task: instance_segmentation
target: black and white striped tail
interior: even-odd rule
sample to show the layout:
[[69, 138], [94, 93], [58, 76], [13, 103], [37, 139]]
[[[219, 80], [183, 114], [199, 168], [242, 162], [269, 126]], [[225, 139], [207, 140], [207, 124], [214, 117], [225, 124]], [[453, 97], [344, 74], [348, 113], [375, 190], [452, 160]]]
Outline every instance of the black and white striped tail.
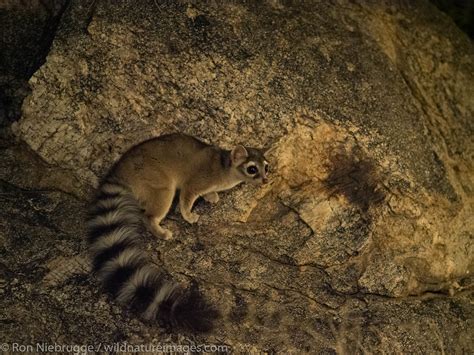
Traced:
[[212, 322], [217, 316], [217, 312], [204, 301], [199, 293], [193, 289], [185, 290], [159, 270], [157, 266], [150, 263], [143, 250], [139, 248], [141, 235], [143, 231], [143, 213], [136, 200], [126, 187], [108, 178], [100, 187], [95, 202], [91, 208], [88, 222], [90, 251], [93, 259], [93, 269], [108, 292], [113, 295], [118, 302], [129, 307], [141, 315], [143, 319], [151, 321], [156, 320], [175, 327], [181, 327], [198, 332], [206, 332], [212, 328]]

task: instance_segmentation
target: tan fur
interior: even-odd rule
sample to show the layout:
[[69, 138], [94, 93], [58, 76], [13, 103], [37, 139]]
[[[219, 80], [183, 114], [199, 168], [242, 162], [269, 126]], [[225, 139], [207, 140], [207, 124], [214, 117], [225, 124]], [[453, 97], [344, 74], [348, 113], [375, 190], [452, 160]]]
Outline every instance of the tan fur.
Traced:
[[[192, 137], [181, 134], [173, 134], [156, 138], [142, 143], [128, 151], [117, 164], [113, 171], [113, 176], [130, 188], [133, 194], [144, 208], [153, 232], [166, 238], [171, 238], [171, 232], [160, 226], [160, 222], [167, 214], [171, 206], [176, 190], [180, 191], [179, 207], [183, 218], [190, 223], [196, 223], [200, 216], [190, 210], [198, 197], [203, 197], [207, 201], [214, 203], [219, 200], [218, 192], [229, 189], [244, 181], [253, 180], [240, 171], [238, 167], [246, 162], [248, 155], [247, 149], [240, 145], [230, 152], [221, 149], [204, 143]], [[260, 182], [266, 182], [266, 174], [262, 160], [256, 163], [262, 168]], [[229, 165], [224, 164], [226, 158]]]

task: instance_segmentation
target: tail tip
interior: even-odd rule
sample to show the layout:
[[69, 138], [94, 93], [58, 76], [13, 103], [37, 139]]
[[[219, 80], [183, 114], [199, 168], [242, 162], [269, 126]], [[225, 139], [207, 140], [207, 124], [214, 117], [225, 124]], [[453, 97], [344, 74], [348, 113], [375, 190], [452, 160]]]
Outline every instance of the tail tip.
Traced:
[[219, 312], [209, 302], [205, 300], [200, 292], [194, 288], [184, 291], [177, 297], [169, 302], [165, 302], [161, 307], [159, 321], [165, 323], [165, 326], [173, 328], [181, 328], [196, 333], [209, 333], [214, 327], [214, 323], [220, 316]]

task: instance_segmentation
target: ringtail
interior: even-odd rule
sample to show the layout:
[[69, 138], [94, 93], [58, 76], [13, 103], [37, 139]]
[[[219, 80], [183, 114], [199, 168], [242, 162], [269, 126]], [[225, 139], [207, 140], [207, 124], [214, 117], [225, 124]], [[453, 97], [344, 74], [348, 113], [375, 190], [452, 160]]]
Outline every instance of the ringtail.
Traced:
[[238, 145], [230, 151], [207, 144], [191, 136], [175, 133], [154, 138], [138, 144], [125, 153], [112, 168], [100, 184], [94, 201], [91, 205], [88, 223], [89, 246], [94, 270], [104, 287], [119, 303], [127, 306], [136, 312], [146, 321], [155, 321], [168, 326], [188, 329], [194, 332], [205, 332], [211, 330], [215, 319], [219, 316], [218, 311], [206, 301], [195, 287], [186, 289], [170, 278], [168, 274], [150, 262], [140, 244], [145, 225], [157, 236], [168, 239], [172, 237], [172, 232], [159, 224], [170, 210], [175, 193], [179, 190], [179, 206], [182, 217], [189, 223], [195, 223], [200, 217], [191, 209], [197, 198], [202, 197], [208, 202], [215, 203], [219, 200], [218, 192], [227, 190], [243, 182], [264, 184], [268, 182], [269, 165], [262, 150]]

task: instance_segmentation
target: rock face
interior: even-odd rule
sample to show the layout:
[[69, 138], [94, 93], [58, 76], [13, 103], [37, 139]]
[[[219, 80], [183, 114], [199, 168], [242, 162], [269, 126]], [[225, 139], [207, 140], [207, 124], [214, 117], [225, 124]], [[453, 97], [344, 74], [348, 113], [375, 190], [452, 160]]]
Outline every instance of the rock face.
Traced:
[[[225, 252], [220, 247], [218, 256], [224, 259], [212, 263], [219, 273], [240, 271], [242, 278], [235, 274], [231, 280], [223, 281], [214, 276], [214, 282], [205, 283], [215, 293], [221, 293], [221, 304], [227, 304], [230, 311], [215, 332], [207, 336], [187, 337], [180, 334], [168, 334], [159, 328], [142, 323], [107, 299], [87, 274], [81, 273], [80, 257], [71, 257], [81, 253], [80, 238], [85, 238], [82, 226], [85, 203], [59, 191], [29, 191], [3, 183], [3, 175], [0, 184], [0, 247], [2, 252], [0, 292], [2, 339], [12, 349], [16, 346], [29, 345], [36, 349], [49, 345], [91, 345], [93, 349], [105, 351], [105, 347], [128, 343], [149, 348], [173, 344], [184, 346], [208, 344], [221, 344], [238, 353], [264, 351], [270, 352], [355, 353], [390, 351], [417, 353], [462, 353], [473, 347], [471, 334], [473, 311], [468, 299], [473, 295], [459, 294], [452, 297], [429, 295], [415, 298], [391, 299], [361, 294], [351, 297], [337, 294], [328, 286], [318, 285], [325, 272], [316, 268], [299, 268], [283, 262], [270, 260], [263, 254], [229, 244]], [[183, 263], [192, 258], [200, 265], [210, 252], [206, 238], [197, 243], [189, 227], [183, 242], [194, 247], [194, 256], [184, 255], [180, 259]], [[254, 282], [256, 275], [262, 278], [275, 271], [275, 280], [267, 276], [268, 285], [256, 290]], [[286, 285], [286, 277], [296, 276], [295, 284]], [[251, 263], [254, 268], [259, 261], [259, 269], [247, 269], [246, 264]], [[173, 242], [171, 249], [179, 249], [179, 242]], [[318, 294], [318, 299], [308, 295], [309, 291]], [[8, 159], [1, 155], [0, 160], [4, 164]], [[232, 254], [233, 263], [224, 253]], [[187, 269], [184, 273], [196, 273]]]
[[[22, 119], [13, 127], [16, 134], [52, 166], [75, 176], [67, 183], [57, 181], [62, 190], [84, 197], [119, 155], [137, 142], [163, 133], [182, 131], [227, 148], [239, 142], [270, 148], [268, 156], [272, 163], [272, 183], [263, 188], [243, 186], [224, 194], [218, 206], [199, 203], [196, 208], [202, 217], [197, 225], [189, 226], [173, 212], [166, 221], [176, 238], [171, 241], [148, 239], [154, 260], [184, 283], [195, 280], [224, 315], [221, 326], [206, 340], [221, 340], [235, 349], [332, 351], [374, 351], [384, 346], [405, 351], [460, 351], [473, 348], [467, 335], [473, 312], [464, 298], [422, 296], [428, 291], [457, 293], [469, 282], [473, 266], [473, 167], [474, 53], [472, 43], [444, 16], [423, 0], [411, 5], [385, 6], [354, 2], [291, 4], [276, 0], [261, 2], [139, 2], [128, 0], [117, 5], [113, 1], [71, 2], [65, 13], [45, 64], [30, 79], [32, 93], [24, 102]], [[443, 314], [443, 320], [429, 314]]]

